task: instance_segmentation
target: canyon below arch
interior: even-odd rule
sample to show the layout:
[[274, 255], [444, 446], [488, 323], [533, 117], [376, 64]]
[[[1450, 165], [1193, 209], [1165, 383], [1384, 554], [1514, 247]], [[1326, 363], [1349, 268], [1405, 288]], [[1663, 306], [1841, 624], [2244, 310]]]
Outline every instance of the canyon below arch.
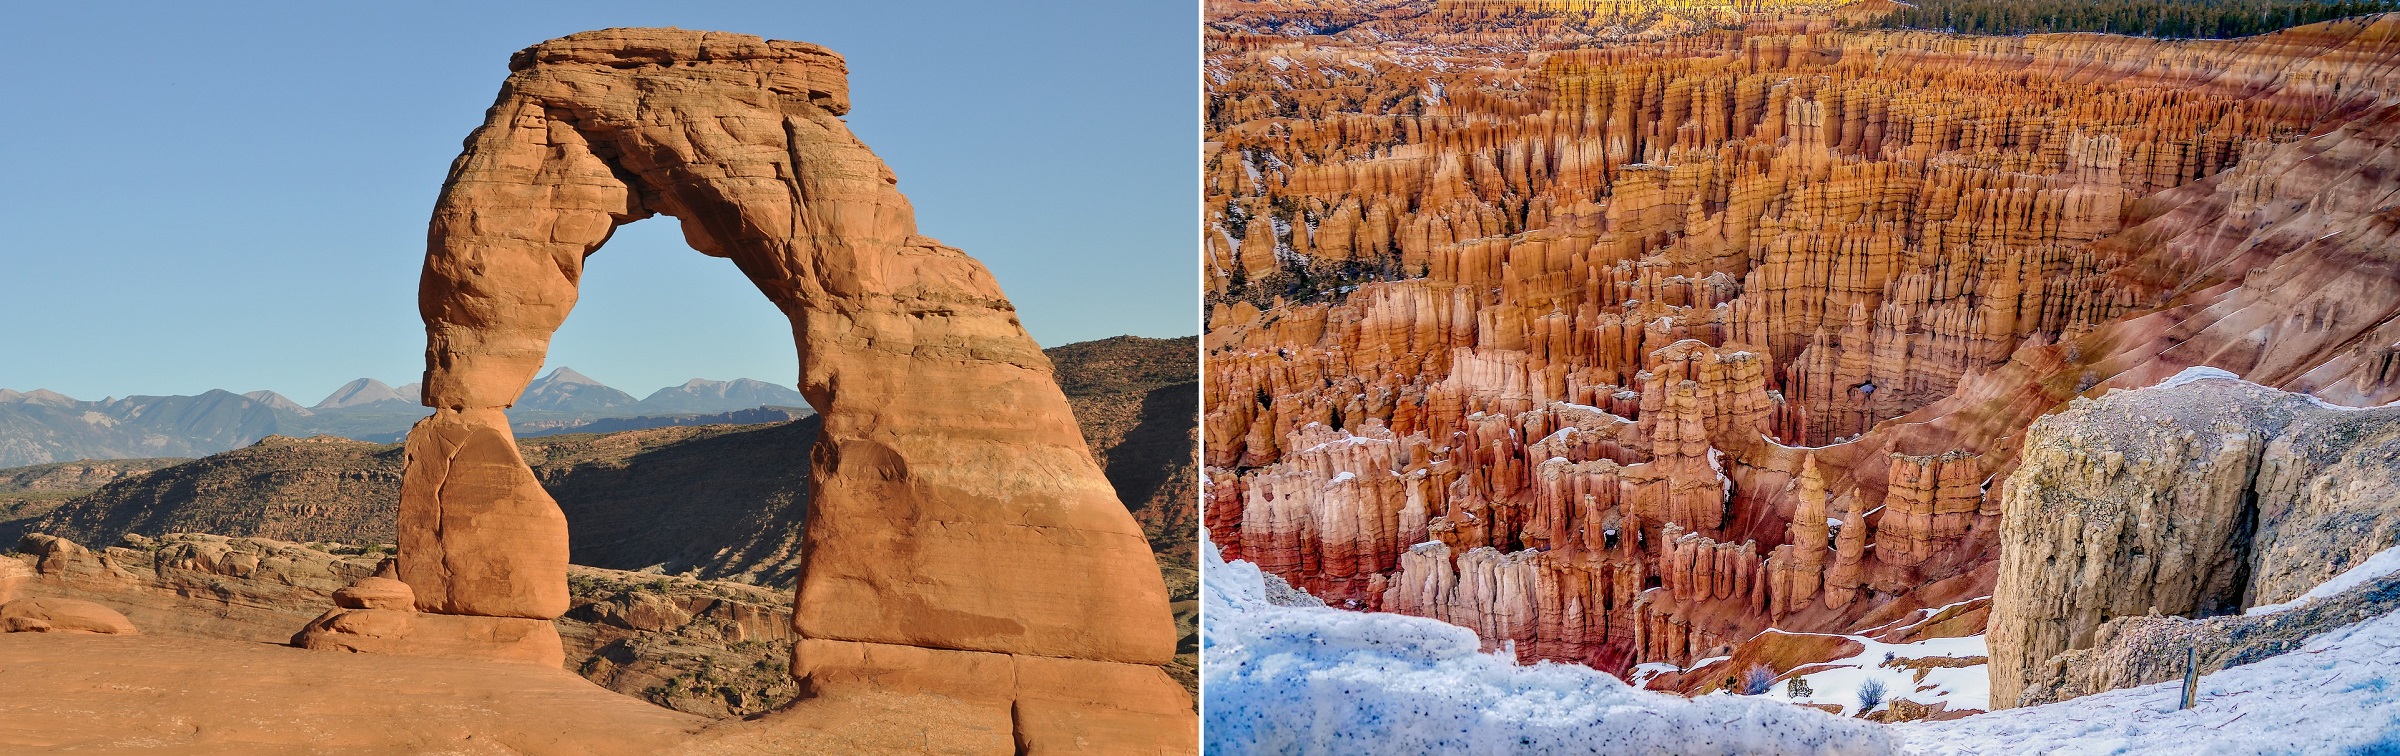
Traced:
[[1726, 691], [1759, 665], [1777, 698], [1857, 716], [1846, 691], [1808, 695], [1804, 677], [1883, 674], [1898, 682], [1883, 720], [1948, 719], [2178, 678], [2189, 637], [2210, 673], [2296, 644], [2324, 628], [2257, 630], [2239, 615], [2297, 597], [2394, 546], [2391, 464], [2371, 461], [2394, 433], [2387, 411], [2354, 411], [2400, 399], [2400, 259], [2390, 207], [2400, 196], [2400, 15], [2366, 15], [2234, 39], [2169, 40], [2088, 33], [1979, 36], [1874, 27], [1895, 3], [1455, 2], [1211, 2], [1203, 244], [1208, 255], [1203, 522], [1215, 550], [1268, 576], [1267, 600], [1431, 618], [1466, 629], [1507, 660], [1585, 665], [1652, 689], [1695, 695]]

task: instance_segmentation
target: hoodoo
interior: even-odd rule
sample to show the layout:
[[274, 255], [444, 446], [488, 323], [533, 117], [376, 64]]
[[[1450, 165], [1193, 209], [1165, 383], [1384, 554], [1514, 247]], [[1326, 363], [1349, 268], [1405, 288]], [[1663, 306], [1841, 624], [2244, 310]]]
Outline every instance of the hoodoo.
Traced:
[[1196, 730], [1188, 696], [1160, 670], [1176, 644], [1163, 584], [1144, 536], [1092, 459], [1046, 360], [983, 265], [919, 233], [892, 171], [846, 129], [846, 66], [837, 54], [812, 44], [676, 29], [613, 29], [566, 36], [516, 53], [497, 101], [452, 167], [432, 216], [419, 299], [428, 338], [422, 402], [437, 411], [408, 434], [396, 577], [414, 592], [414, 609], [345, 609], [384, 616], [321, 618], [299, 641], [343, 647], [344, 634], [374, 636], [383, 651], [450, 653], [484, 646], [495, 656], [558, 661], [550, 620], [566, 608], [567, 522], [518, 454], [504, 414], [543, 363], [550, 338], [575, 304], [582, 267], [619, 226], [659, 214], [675, 217], [694, 250], [731, 260], [790, 319], [799, 352], [802, 392], [825, 420], [812, 460], [792, 671], [809, 696], [771, 720], [844, 751], [897, 745], [1003, 751], [1076, 743], [1120, 751], [1189, 747]]

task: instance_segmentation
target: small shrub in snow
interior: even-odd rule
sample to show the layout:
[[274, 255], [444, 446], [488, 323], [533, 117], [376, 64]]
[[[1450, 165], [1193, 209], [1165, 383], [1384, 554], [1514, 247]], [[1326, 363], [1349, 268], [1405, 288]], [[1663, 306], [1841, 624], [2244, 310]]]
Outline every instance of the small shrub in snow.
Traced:
[[1858, 700], [1861, 706], [1860, 713], [1865, 713], [1874, 709], [1884, 701], [1886, 693], [1885, 683], [1880, 679], [1870, 679], [1862, 683], [1857, 692]]
[[1745, 695], [1759, 695], [1767, 693], [1771, 688], [1775, 678], [1775, 674], [1771, 667], [1762, 663], [1755, 663], [1746, 670], [1741, 691]]

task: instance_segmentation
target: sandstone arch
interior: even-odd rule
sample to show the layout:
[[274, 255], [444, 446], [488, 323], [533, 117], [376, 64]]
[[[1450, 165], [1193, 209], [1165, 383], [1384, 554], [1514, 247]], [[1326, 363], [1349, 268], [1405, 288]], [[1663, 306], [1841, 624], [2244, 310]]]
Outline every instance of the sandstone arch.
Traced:
[[791, 320], [801, 362], [800, 390], [826, 419], [813, 453], [810, 506], [795, 615], [794, 670], [822, 700], [897, 692], [948, 696], [1018, 741], [1104, 721], [1138, 742], [1145, 727], [1162, 726], [1161, 744], [1190, 739], [1190, 715], [1156, 703], [1182, 696], [1154, 665], [1170, 660], [1175, 640], [1162, 583], [1144, 538], [1088, 453], [1048, 364], [986, 269], [963, 253], [919, 234], [893, 174], [839, 119], [848, 109], [844, 60], [819, 45], [676, 29], [612, 29], [556, 39], [517, 53], [497, 101], [453, 165], [431, 219], [419, 301], [428, 334], [423, 401], [437, 412], [410, 432], [397, 566], [421, 613], [546, 621], [565, 610], [566, 522], [517, 455], [503, 414], [542, 364], [550, 337], [574, 305], [582, 264], [621, 225], [658, 214], [676, 217], [694, 250], [731, 259]]

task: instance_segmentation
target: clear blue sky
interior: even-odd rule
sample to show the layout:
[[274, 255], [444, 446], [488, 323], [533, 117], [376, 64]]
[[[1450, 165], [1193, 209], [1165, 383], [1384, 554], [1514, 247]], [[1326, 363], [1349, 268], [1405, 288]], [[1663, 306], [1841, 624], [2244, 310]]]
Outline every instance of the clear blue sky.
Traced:
[[[1044, 347], [1116, 335], [1187, 336], [1199, 330], [1193, 219], [1197, 205], [1197, 10], [1189, 0], [1106, 2], [485, 2], [335, 3], [7, 3], [0, 6], [0, 44], [13, 64], [0, 80], [0, 333], [0, 388], [57, 390], [78, 398], [272, 389], [309, 405], [351, 378], [416, 381], [424, 342], [414, 300], [428, 213], [449, 164], [496, 95], [510, 53], [551, 37], [611, 26], [676, 26], [817, 42], [844, 54], [851, 68], [852, 129], [894, 168], [925, 232], [984, 260]], [[695, 377], [793, 382], [797, 367], [787, 324], [727, 262], [687, 250], [669, 218], [631, 224], [590, 260], [580, 305], [554, 341], [549, 366], [567, 366], [637, 395]]]

